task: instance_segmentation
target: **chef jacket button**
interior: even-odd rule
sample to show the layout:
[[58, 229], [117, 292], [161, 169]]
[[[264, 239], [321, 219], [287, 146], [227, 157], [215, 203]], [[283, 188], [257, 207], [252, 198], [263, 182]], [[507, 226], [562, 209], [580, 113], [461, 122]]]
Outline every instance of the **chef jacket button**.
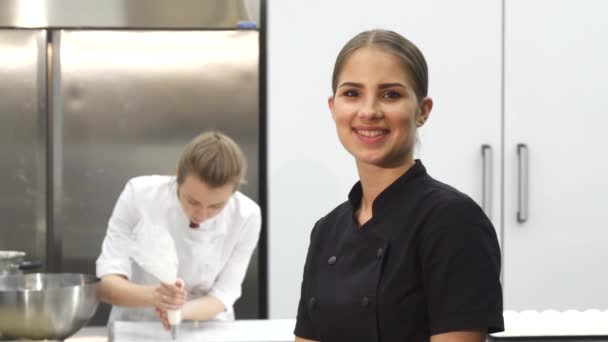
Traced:
[[369, 304], [369, 298], [366, 296], [364, 296], [361, 301], [361, 306], [363, 307], [367, 307]]
[[316, 299], [315, 297], [311, 297], [309, 300], [309, 305], [310, 309], [311, 309], [315, 308], [316, 304]]
[[336, 260], [337, 260], [336, 256], [331, 256], [328, 260], [328, 264], [331, 265], [335, 264]]
[[379, 258], [382, 257], [383, 253], [383, 249], [382, 248], [378, 248], [377, 253], [377, 255]]

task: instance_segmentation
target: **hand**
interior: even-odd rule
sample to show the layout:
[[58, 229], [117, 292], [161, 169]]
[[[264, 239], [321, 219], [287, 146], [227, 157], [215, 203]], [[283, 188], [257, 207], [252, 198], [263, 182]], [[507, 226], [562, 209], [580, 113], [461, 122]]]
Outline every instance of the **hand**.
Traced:
[[165, 330], [169, 330], [170, 328], [170, 326], [168, 320], [167, 312], [168, 311], [157, 308], [155, 308], [155, 310]]
[[174, 284], [170, 284], [162, 283], [154, 289], [153, 294], [153, 306], [158, 309], [163, 310], [178, 310], [182, 307], [186, 300], [186, 292], [184, 289], [183, 281], [179, 278]]

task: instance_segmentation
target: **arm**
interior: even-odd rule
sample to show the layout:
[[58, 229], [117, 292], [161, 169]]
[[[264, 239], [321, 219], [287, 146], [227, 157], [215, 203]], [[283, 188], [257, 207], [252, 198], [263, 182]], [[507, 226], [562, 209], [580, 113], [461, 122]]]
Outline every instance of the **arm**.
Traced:
[[502, 294], [500, 282], [500, 252], [494, 228], [479, 206], [467, 197], [457, 197], [445, 202], [430, 213], [429, 221], [421, 237], [419, 251], [423, 283], [427, 294], [427, 309], [433, 341], [483, 341], [486, 333], [503, 330], [502, 305]]
[[295, 338], [295, 342], [317, 342], [319, 341], [312, 340], [301, 338], [296, 336]]
[[97, 289], [98, 294], [101, 300], [110, 304], [129, 307], [148, 307], [152, 306], [163, 309], [179, 309], [185, 300], [185, 291], [174, 284], [161, 284], [157, 286], [141, 286], [128, 280], [131, 276], [130, 245], [132, 241], [133, 229], [141, 219], [138, 210], [134, 207], [135, 196], [132, 184], [129, 180], [118, 199], [108, 224], [107, 232], [102, 245], [102, 251], [96, 263], [96, 275], [102, 279]]
[[241, 285], [243, 281], [252, 255], [258, 241], [261, 227], [261, 215], [258, 207], [257, 211], [246, 219], [241, 228], [241, 235], [229, 259], [217, 278], [209, 293], [207, 295], [189, 302], [185, 305], [182, 312], [184, 319], [193, 320], [205, 320], [209, 319], [231, 307], [241, 294]]
[[153, 307], [165, 310], [176, 310], [181, 308], [185, 301], [186, 294], [184, 290], [175, 285], [161, 284], [157, 286], [144, 286], [133, 283], [127, 280], [125, 276], [116, 274], [110, 274], [102, 277], [97, 289], [97, 293], [101, 301], [114, 305], [129, 307]]
[[451, 332], [443, 333], [431, 336], [430, 342], [482, 342], [486, 341], [486, 334], [480, 331], [457, 331]]
[[128, 307], [148, 307], [153, 306], [154, 287], [150, 286], [143, 286], [135, 284], [127, 280], [125, 276], [114, 274], [110, 274], [102, 277], [97, 289], [100, 300], [109, 304]]
[[134, 205], [135, 196], [132, 184], [130, 180], [125, 186], [114, 207], [102, 245], [101, 253], [96, 262], [96, 274], [101, 280], [97, 290], [101, 300], [107, 303], [117, 305], [133, 304], [133, 306], [147, 306], [151, 296], [145, 289], [129, 281], [131, 277], [131, 262], [129, 254], [132, 233], [133, 229], [140, 219], [140, 215]]
[[[319, 222], [317, 221], [310, 234], [310, 241], [306, 257], [304, 266], [301, 286], [300, 297], [297, 310], [296, 325], [294, 328], [295, 342], [316, 342], [321, 339], [319, 333], [313, 324], [313, 318], [310, 313], [309, 306], [307, 305], [310, 294], [308, 291], [308, 285], [310, 276], [311, 260], [317, 249], [315, 247], [316, 243], [319, 239], [314, 237], [317, 235], [315, 234]], [[306, 336], [308, 338], [300, 337], [302, 336]]]
[[183, 306], [182, 310], [182, 314], [184, 319], [193, 320], [208, 320], [212, 318], [216, 315], [226, 310], [224, 303], [215, 297], [210, 295], [207, 295], [188, 302]]

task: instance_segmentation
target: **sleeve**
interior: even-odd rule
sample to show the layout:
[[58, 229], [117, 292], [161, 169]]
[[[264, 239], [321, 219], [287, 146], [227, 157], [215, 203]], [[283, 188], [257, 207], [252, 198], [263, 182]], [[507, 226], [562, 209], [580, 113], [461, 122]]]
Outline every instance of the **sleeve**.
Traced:
[[504, 330], [501, 286], [500, 281], [500, 251], [495, 230], [481, 209], [474, 201], [468, 198], [451, 200], [432, 215], [422, 237], [420, 251], [422, 277], [426, 292], [431, 335], [452, 331], [471, 330], [482, 330], [491, 333]]
[[295, 336], [302, 338], [319, 341], [320, 337], [314, 328], [311, 316], [308, 307], [310, 304], [308, 300], [309, 295], [308, 292], [308, 284], [310, 276], [310, 265], [314, 248], [315, 234], [319, 222], [317, 222], [312, 230], [303, 273], [303, 277], [301, 285], [301, 292], [297, 312], [296, 324], [294, 332]]
[[244, 222], [241, 230], [242, 234], [226, 264], [218, 276], [209, 293], [221, 301], [227, 309], [232, 307], [236, 301], [241, 295], [241, 287], [252, 255], [257, 245], [261, 228], [261, 214], [258, 207], [256, 212], [248, 217]]
[[96, 273], [97, 277], [101, 277], [105, 275], [114, 274], [125, 275], [129, 280], [131, 277], [131, 261], [129, 257], [129, 247], [132, 241], [131, 235], [133, 228], [139, 220], [139, 215], [134, 205], [135, 202], [132, 182], [128, 181], [117, 201], [111, 216], [109, 220], [107, 232], [102, 244], [101, 253], [96, 262]]

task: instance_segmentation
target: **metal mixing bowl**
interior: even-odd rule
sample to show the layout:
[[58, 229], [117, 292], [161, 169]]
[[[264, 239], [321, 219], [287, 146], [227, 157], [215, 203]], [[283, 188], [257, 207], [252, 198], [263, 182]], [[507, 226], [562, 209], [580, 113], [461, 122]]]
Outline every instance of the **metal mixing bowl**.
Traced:
[[54, 274], [36, 273], [24, 275], [12, 275], [0, 277], [0, 339], [62, 340], [75, 333], [88, 322], [95, 312], [99, 302], [96, 292], [96, 287], [100, 280], [92, 275], [78, 274]]

